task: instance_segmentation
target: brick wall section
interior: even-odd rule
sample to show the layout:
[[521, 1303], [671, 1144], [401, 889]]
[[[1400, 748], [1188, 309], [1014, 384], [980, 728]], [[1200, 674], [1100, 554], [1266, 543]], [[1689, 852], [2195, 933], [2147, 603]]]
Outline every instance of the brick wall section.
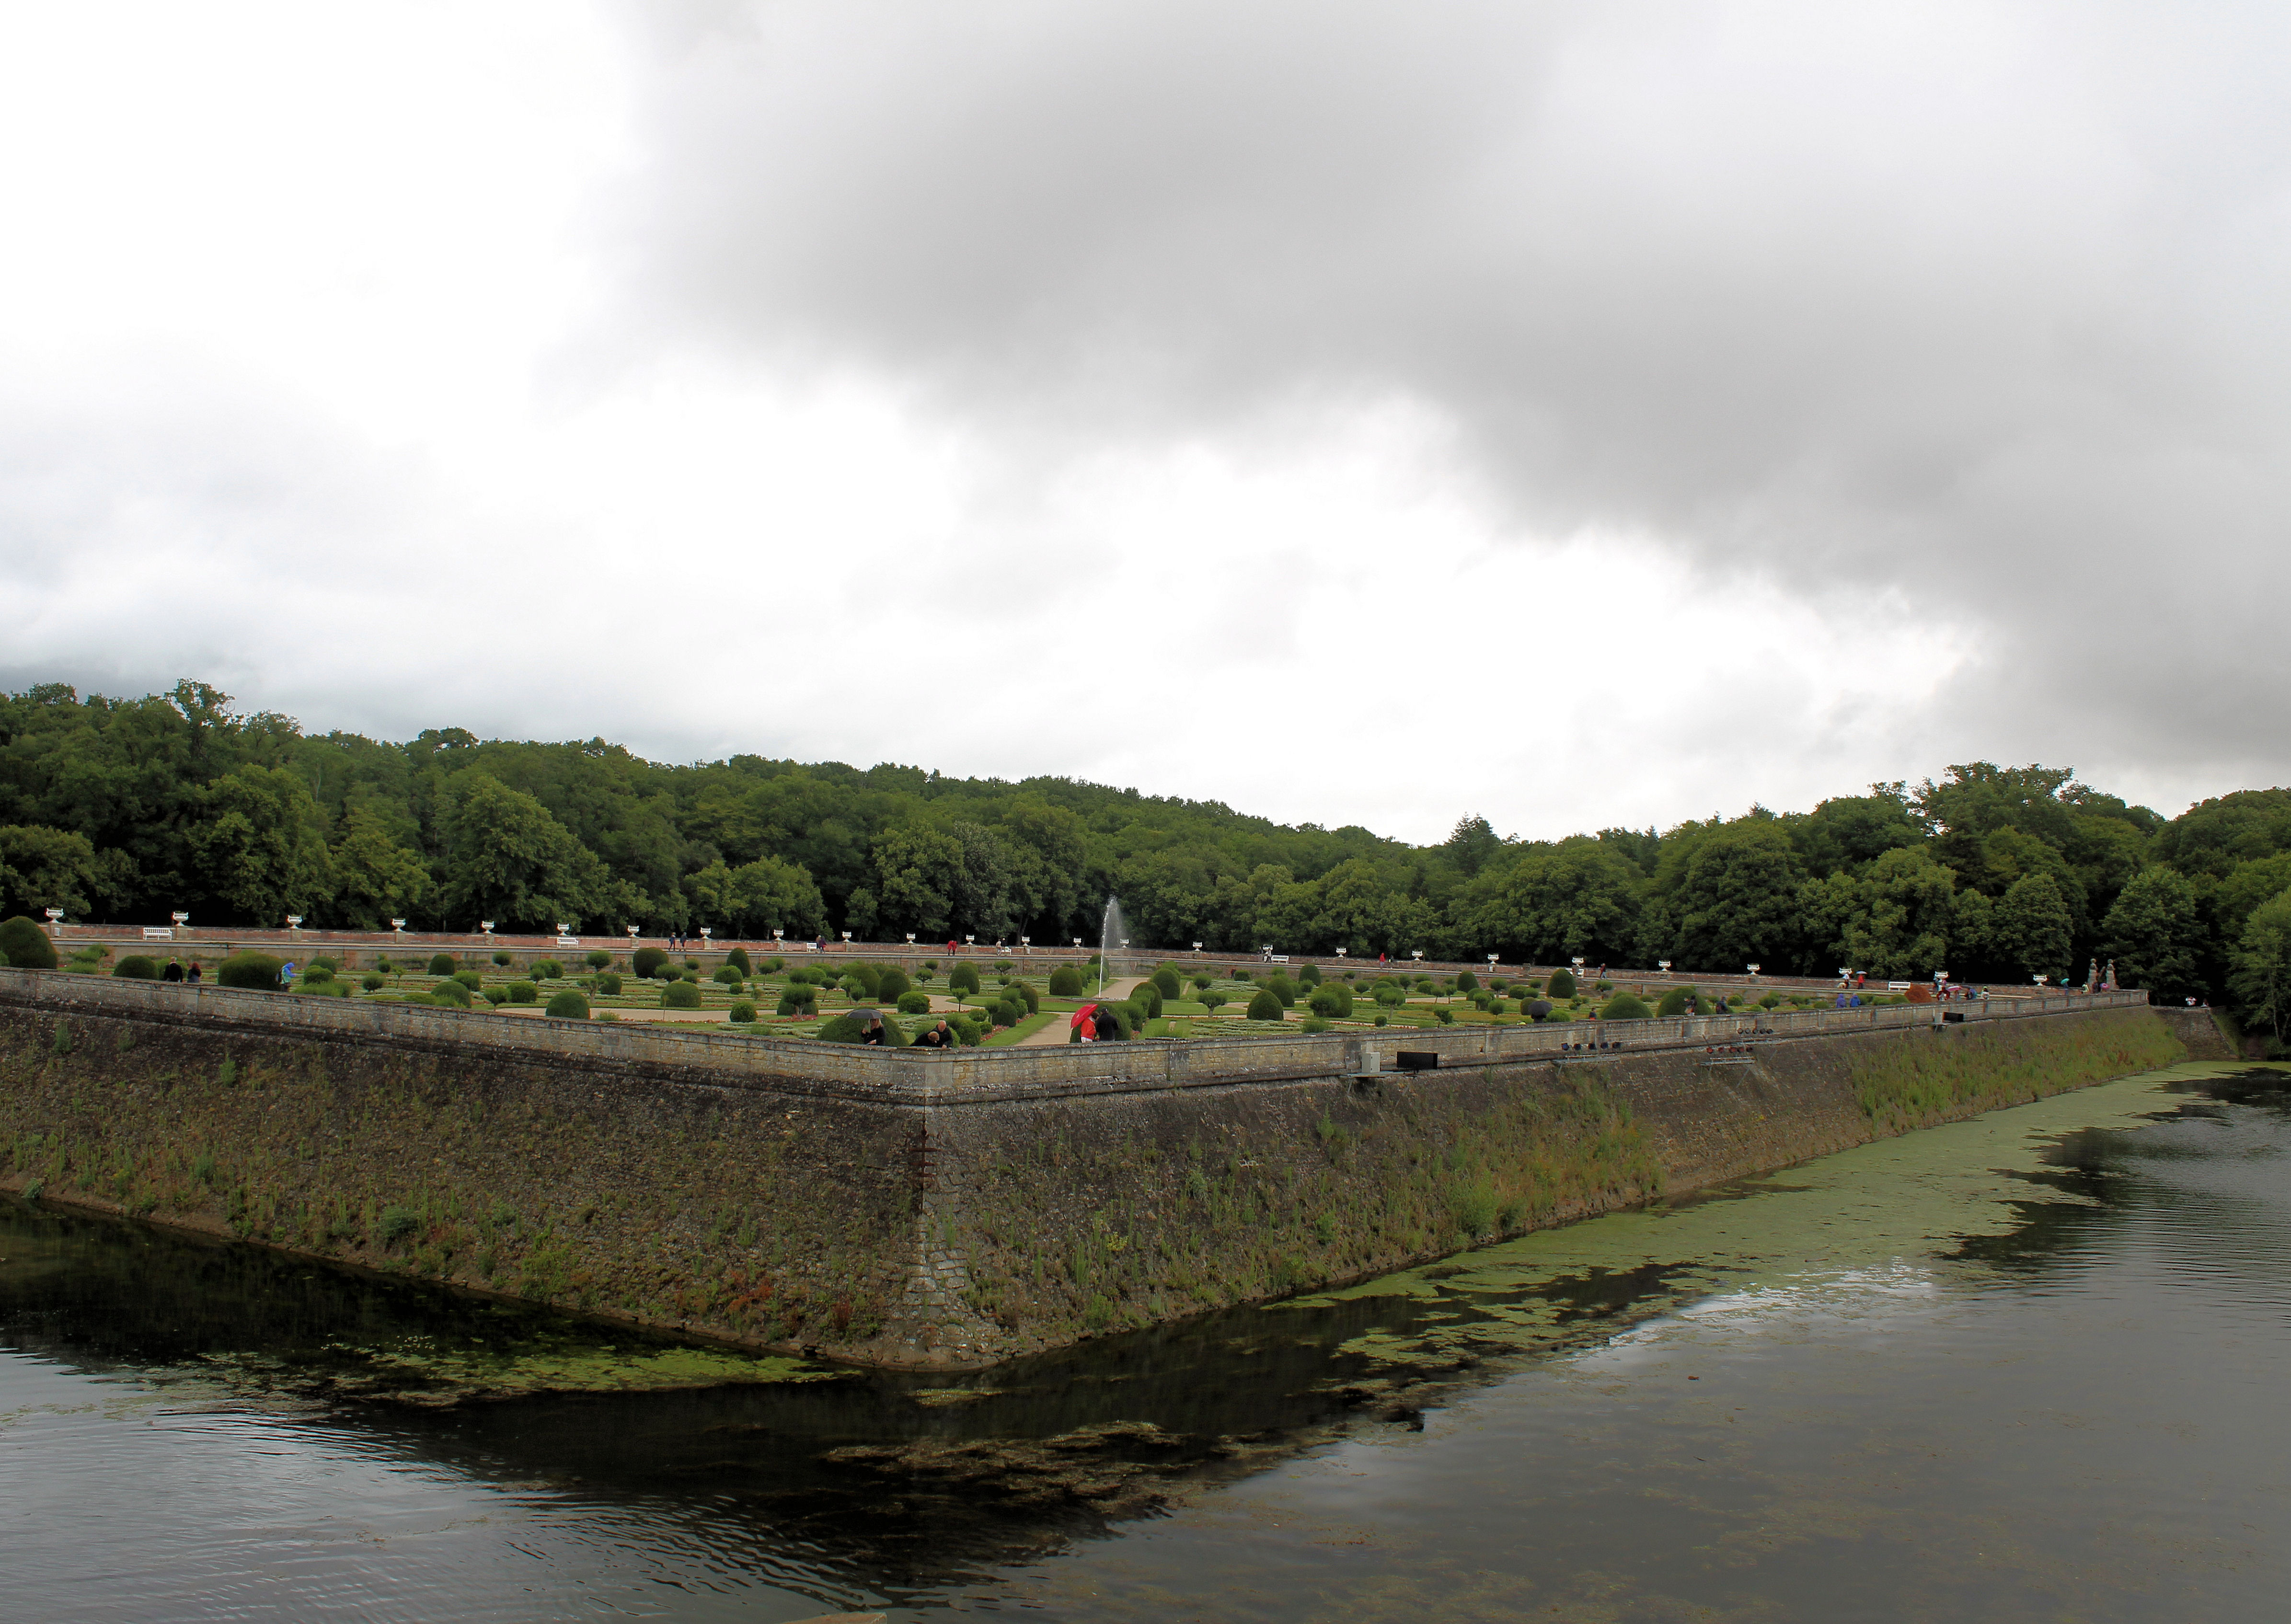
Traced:
[[[945, 1087], [900, 1055], [727, 1038], [746, 1055], [827, 1049], [819, 1067], [711, 1065], [720, 1044], [680, 1041], [587, 1048], [512, 1041], [541, 1024], [415, 1009], [406, 1030], [311, 1025], [297, 1007], [343, 1010], [345, 1002], [253, 994], [185, 1001], [182, 989], [66, 976], [0, 976], [0, 1182], [52, 1199], [718, 1338], [888, 1364], [968, 1366], [1059, 1346], [1088, 1335], [1372, 1274], [1457, 1250], [1477, 1234], [1520, 1232], [1837, 1149], [1885, 1131], [2163, 1064], [2186, 1051], [2170, 1026], [2143, 1008], [2099, 1007], [1937, 1028], [1891, 1025], [1755, 1043], [1747, 1055], [1682, 1041], [1621, 1053], [1502, 1053], [1492, 1029], [1432, 1033], [1458, 1063], [1427, 1073], [1367, 1073], [1341, 1038], [1049, 1051], [1053, 1069], [985, 1067]], [[1930, 1070], [1969, 1090], [1877, 1120], [1856, 1091]], [[1208, 1051], [1248, 1050], [1258, 1063], [1237, 1068]]]

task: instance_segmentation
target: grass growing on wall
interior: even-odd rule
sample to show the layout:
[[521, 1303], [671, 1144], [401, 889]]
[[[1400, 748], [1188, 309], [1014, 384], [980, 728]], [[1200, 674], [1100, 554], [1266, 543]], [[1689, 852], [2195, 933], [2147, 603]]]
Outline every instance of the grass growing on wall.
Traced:
[[2185, 1056], [2184, 1046], [2145, 1009], [2126, 1009], [2058, 1021], [2038, 1019], [1932, 1032], [1912, 1029], [1893, 1042], [1853, 1053], [1848, 1064], [1861, 1109], [1878, 1134], [1891, 1134], [1930, 1125], [1980, 1109], [2034, 1100], [2086, 1084], [2172, 1065]]

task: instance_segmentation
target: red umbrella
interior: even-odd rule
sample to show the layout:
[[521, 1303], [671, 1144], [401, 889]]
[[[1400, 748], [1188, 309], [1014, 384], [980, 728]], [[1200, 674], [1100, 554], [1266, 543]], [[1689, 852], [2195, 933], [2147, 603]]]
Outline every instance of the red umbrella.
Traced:
[[1080, 1006], [1070, 1019], [1070, 1027], [1080, 1028], [1093, 1017], [1098, 1008], [1097, 1003], [1092, 1002]]

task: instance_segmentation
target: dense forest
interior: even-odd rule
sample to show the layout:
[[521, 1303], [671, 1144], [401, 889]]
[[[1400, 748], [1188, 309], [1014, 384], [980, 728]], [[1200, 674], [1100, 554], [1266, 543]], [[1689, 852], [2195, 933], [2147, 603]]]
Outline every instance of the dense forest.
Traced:
[[2206, 801], [2170, 821], [2047, 768], [1964, 764], [1924, 783], [1880, 784], [1795, 815], [1751, 810], [1659, 832], [1610, 829], [1555, 840], [1504, 839], [1480, 817], [1464, 817], [1443, 844], [1417, 848], [1356, 828], [1283, 827], [1214, 803], [1159, 798], [1063, 778], [960, 780], [916, 768], [734, 758], [685, 767], [650, 763], [611, 744], [486, 741], [454, 728], [390, 744], [340, 732], [311, 736], [285, 716], [233, 713], [228, 695], [188, 680], [164, 695], [115, 700], [49, 684], [0, 699], [0, 880], [8, 913], [59, 905], [76, 920], [159, 922], [179, 907], [201, 921], [381, 926], [398, 916], [427, 928], [681, 927], [747, 937], [848, 929], [864, 938], [1091, 938], [1105, 896], [1117, 893], [1143, 945], [1403, 953], [1613, 963], [1825, 973], [1847, 963], [1884, 976], [2080, 977], [2090, 959], [2114, 959], [2126, 985], [2223, 998], [2275, 1025], [2291, 959], [2291, 790], [2246, 790]]

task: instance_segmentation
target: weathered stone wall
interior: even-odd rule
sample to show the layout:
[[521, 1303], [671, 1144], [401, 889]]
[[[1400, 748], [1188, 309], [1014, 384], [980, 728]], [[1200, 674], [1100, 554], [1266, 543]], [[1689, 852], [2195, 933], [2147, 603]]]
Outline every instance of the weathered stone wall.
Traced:
[[1748, 1053], [1684, 1048], [1448, 1066], [1433, 1073], [1108, 1083], [911, 1095], [639, 1061], [224, 1024], [149, 1003], [139, 1011], [0, 998], [0, 1183], [52, 1199], [733, 1340], [891, 1364], [972, 1364], [1057, 1346], [1087, 1335], [1380, 1272], [1469, 1244], [1822, 1154], [1873, 1137], [2167, 1063], [2187, 1051], [2166, 1020], [2132, 1008], [1763, 1042]]

